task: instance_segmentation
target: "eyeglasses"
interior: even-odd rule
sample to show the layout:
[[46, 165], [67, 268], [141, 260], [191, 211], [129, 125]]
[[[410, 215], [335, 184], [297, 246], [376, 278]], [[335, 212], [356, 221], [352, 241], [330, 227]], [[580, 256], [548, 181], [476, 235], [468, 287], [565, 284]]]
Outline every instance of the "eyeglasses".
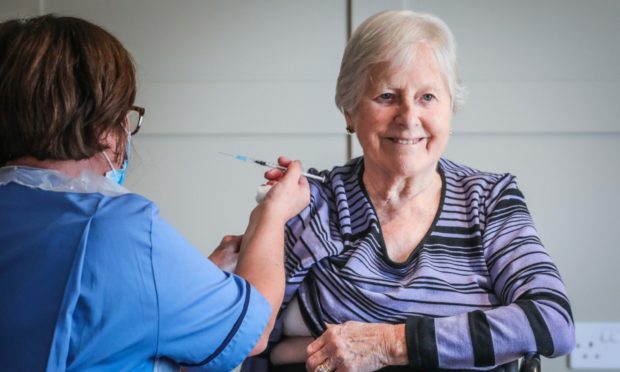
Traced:
[[145, 112], [145, 108], [138, 106], [132, 106], [128, 112], [126, 118], [127, 123], [129, 132], [134, 135], [140, 130]]

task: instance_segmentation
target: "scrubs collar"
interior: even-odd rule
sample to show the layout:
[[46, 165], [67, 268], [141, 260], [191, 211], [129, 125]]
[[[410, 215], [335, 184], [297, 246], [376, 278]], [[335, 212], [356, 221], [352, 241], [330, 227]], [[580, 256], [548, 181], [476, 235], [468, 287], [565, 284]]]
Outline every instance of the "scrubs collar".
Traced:
[[23, 166], [6, 166], [0, 168], [0, 186], [13, 182], [27, 187], [49, 191], [62, 192], [85, 193], [100, 193], [107, 196], [117, 196], [129, 193], [129, 190], [104, 177], [88, 171], [83, 172], [77, 177], [71, 177], [57, 171], [53, 170]]

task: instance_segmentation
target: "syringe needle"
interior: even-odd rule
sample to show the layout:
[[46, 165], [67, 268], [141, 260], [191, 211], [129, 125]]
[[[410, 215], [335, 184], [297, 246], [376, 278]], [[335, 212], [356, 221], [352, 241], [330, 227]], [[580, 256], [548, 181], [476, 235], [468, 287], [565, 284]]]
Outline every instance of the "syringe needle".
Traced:
[[[223, 152], [219, 152], [220, 154], [232, 157], [235, 159], [246, 162], [250, 162], [259, 165], [271, 168], [275, 168], [284, 172], [288, 171], [286, 167], [273, 163], [261, 160], [250, 158], [244, 155], [235, 154], [231, 154]], [[321, 182], [325, 182], [325, 177], [312, 174], [306, 172], [302, 172], [302, 175], [306, 177], [321, 181]]]

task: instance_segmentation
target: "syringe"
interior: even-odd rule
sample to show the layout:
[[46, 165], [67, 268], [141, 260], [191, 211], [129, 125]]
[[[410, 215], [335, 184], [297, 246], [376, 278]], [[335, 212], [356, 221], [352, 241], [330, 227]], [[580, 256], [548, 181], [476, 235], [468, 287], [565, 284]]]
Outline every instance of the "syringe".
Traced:
[[[248, 157], [244, 155], [232, 154], [221, 152], [219, 152], [220, 154], [232, 157], [235, 159], [246, 162], [248, 162], [267, 167], [272, 168], [276, 168], [286, 173], [287, 168], [274, 163], [269, 162], [255, 159]], [[301, 174], [306, 177], [321, 181], [321, 182], [325, 182], [325, 177], [308, 173], [303, 171]]]

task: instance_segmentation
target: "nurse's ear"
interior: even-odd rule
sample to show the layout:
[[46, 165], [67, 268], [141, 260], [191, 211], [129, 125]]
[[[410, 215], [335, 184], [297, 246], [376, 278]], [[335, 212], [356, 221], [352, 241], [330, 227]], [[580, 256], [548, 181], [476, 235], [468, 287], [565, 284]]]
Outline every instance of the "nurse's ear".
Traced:
[[110, 156], [112, 162], [115, 168], [121, 168], [125, 157], [125, 147], [128, 140], [128, 136], [126, 130], [122, 125], [117, 127], [113, 127], [102, 133], [99, 140], [101, 144], [107, 148], [107, 152]]

